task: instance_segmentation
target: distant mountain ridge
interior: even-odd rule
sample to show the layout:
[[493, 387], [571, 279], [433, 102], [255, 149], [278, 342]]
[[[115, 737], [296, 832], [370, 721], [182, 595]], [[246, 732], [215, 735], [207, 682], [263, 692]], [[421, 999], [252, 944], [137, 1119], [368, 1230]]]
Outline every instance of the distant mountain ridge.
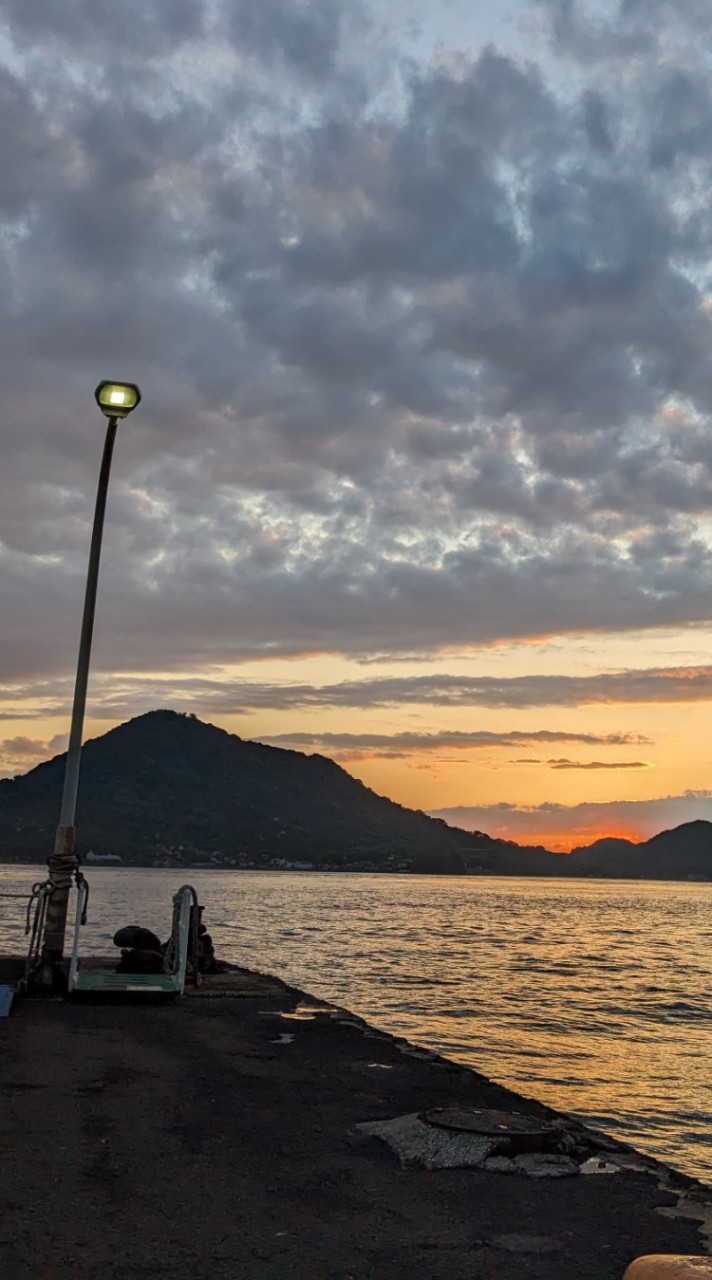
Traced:
[[[77, 813], [77, 847], [81, 853], [114, 854], [135, 865], [194, 865], [196, 861], [212, 861], [216, 865], [261, 866], [307, 863], [317, 866], [455, 873], [466, 870], [465, 857], [475, 857], [489, 869], [517, 870], [525, 853], [513, 846], [509, 860], [507, 843], [448, 827], [444, 822], [375, 794], [330, 759], [247, 741], [189, 715], [158, 709], [127, 722], [83, 746]], [[59, 808], [66, 756], [62, 754], [14, 779], [0, 780], [0, 860], [41, 862], [51, 849]], [[554, 856], [538, 851], [541, 863]]]
[[625, 839], [603, 838], [589, 846], [573, 849], [570, 856], [576, 867], [575, 874], [633, 878], [712, 880], [712, 823], [704, 820], [695, 820], [657, 834], [646, 841], [636, 844]]
[[[183, 713], [160, 709], [135, 718], [83, 745], [77, 817], [78, 851], [120, 856], [125, 863], [139, 865], [289, 866], [343, 869], [552, 876], [590, 876], [712, 880], [712, 823], [698, 820], [662, 833], [640, 844], [608, 837], [564, 855], [449, 826], [442, 820], [401, 806], [373, 792], [330, 759], [251, 742]], [[58, 816], [66, 756], [62, 754], [17, 778], [0, 780], [0, 861], [43, 863], [52, 846]]]

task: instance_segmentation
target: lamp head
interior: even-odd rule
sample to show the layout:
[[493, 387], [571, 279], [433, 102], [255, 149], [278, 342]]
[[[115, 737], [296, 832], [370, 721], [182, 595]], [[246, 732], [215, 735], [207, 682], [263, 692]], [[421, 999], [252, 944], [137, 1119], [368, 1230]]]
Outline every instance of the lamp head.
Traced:
[[104, 415], [110, 418], [124, 418], [137, 406], [141, 399], [141, 393], [138, 386], [132, 383], [117, 382], [105, 380], [99, 383], [95, 392], [95, 397], [98, 405]]

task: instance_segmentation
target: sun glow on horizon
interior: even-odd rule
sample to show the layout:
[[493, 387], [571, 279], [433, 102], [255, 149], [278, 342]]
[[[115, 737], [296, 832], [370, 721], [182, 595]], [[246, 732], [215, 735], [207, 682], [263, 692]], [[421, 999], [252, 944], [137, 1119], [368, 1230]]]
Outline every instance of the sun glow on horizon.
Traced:
[[[440, 654], [398, 661], [384, 655], [368, 664], [342, 655], [277, 657], [191, 670], [115, 673], [97, 666], [91, 675], [85, 740], [98, 737], [132, 717], [162, 706], [187, 711], [244, 739], [329, 757], [372, 790], [410, 809], [436, 814], [452, 825], [563, 854], [607, 837], [642, 842], [656, 833], [694, 819], [712, 819], [707, 684], [702, 680], [690, 700], [688, 673], [704, 666], [712, 647], [712, 630], [700, 629], [629, 636], [557, 638], [539, 647], [520, 644], [459, 653], [444, 661]], [[8, 689], [4, 733], [0, 742], [0, 775], [21, 774], [63, 749], [69, 720], [70, 681], [63, 678], [44, 686]], [[587, 691], [608, 688], [606, 673], [632, 672], [630, 701], [576, 703], [580, 690], [564, 683], [574, 675]], [[653, 701], [662, 684], [682, 701]]]
[[548, 833], [543, 826], [528, 833], [525, 829], [518, 831], [516, 837], [512, 837], [518, 845], [542, 845], [553, 853], [568, 856], [574, 848], [589, 846], [600, 840], [622, 840], [636, 844], [643, 843], [650, 836], [639, 827], [602, 826], [598, 828], [573, 828], [564, 833], [560, 830]]

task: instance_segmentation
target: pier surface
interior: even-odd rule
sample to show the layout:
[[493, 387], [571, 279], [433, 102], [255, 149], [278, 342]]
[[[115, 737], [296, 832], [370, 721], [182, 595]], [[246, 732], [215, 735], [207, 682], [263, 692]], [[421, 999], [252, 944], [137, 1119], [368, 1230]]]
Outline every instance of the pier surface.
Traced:
[[632, 1258], [645, 1253], [706, 1253], [704, 1230], [712, 1214], [712, 1192], [641, 1156], [615, 1175], [538, 1178], [472, 1169], [405, 1168], [387, 1145], [356, 1126], [440, 1107], [509, 1109], [540, 1119], [554, 1113], [491, 1083], [475, 1072], [409, 1046], [272, 978], [235, 969], [173, 1004], [71, 1002], [59, 999], [19, 999], [0, 1027], [0, 1094], [3, 1100], [0, 1154], [0, 1274], [4, 1280], [579, 1280], [619, 1280]]

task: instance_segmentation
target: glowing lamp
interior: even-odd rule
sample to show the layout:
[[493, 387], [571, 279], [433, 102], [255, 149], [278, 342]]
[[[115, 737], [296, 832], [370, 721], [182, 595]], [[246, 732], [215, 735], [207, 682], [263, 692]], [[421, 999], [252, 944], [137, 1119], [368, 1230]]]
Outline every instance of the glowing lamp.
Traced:
[[96, 389], [95, 396], [98, 405], [104, 415], [110, 418], [124, 418], [137, 406], [141, 399], [141, 393], [137, 384], [107, 381], [101, 381]]

